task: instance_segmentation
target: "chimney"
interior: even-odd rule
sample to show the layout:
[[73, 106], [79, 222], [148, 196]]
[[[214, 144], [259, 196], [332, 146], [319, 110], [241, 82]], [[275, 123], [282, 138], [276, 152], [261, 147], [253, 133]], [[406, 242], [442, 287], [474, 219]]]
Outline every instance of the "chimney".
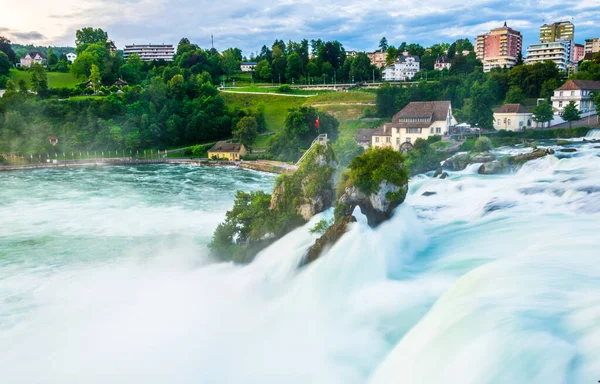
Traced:
[[385, 129], [383, 130], [385, 134], [386, 132], [387, 134], [387, 127], [385, 124], [383, 128]]

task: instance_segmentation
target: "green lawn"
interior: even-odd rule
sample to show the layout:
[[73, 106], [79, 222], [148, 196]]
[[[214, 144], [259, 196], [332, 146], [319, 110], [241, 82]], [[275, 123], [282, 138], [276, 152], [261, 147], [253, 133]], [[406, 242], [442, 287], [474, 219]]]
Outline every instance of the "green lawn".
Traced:
[[[72, 88], [81, 82], [80, 80], [74, 77], [71, 73], [53, 72], [48, 72], [48, 84], [49, 88]], [[9, 76], [16, 85], [22, 78], [26, 82], [28, 86], [31, 86], [31, 73], [27, 71], [23, 71], [15, 69], [11, 69]]]
[[[260, 104], [264, 105], [267, 130], [277, 132], [283, 127], [288, 108], [304, 106], [313, 106], [320, 111], [326, 112], [335, 116], [340, 122], [339, 130], [341, 136], [353, 136], [357, 129], [379, 127], [384, 120], [361, 120], [367, 109], [375, 110], [375, 105], [363, 104], [362, 103], [375, 103], [375, 94], [361, 91], [339, 92], [325, 92], [319, 91], [319, 95], [311, 98], [273, 95], [240, 94], [220, 92], [225, 102], [227, 107], [231, 109], [237, 108], [242, 109], [256, 109]], [[252, 146], [258, 149], [267, 147], [269, 136], [260, 136]]]

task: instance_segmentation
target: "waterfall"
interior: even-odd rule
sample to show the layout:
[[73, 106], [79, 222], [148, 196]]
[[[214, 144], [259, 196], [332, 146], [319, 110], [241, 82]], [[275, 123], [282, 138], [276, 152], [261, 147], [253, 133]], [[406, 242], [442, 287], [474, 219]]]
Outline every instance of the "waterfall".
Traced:
[[600, 139], [600, 129], [592, 129], [587, 133], [586, 138], [599, 139]]

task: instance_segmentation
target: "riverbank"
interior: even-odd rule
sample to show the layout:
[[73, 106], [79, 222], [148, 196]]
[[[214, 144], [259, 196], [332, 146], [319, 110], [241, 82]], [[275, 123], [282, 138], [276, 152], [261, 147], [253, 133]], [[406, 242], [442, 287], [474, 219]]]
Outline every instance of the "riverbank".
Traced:
[[233, 166], [245, 169], [277, 174], [292, 172], [296, 169], [296, 166], [285, 163], [273, 161], [216, 161], [205, 159], [169, 159], [169, 158], [145, 160], [125, 158], [116, 158], [112, 159], [97, 159], [75, 160], [60, 161], [45, 163], [5, 165], [0, 166], [0, 172], [5, 171], [12, 171], [42, 169], [49, 169], [69, 167], [110, 166], [128, 166], [154, 164], [184, 164], [200, 166]]

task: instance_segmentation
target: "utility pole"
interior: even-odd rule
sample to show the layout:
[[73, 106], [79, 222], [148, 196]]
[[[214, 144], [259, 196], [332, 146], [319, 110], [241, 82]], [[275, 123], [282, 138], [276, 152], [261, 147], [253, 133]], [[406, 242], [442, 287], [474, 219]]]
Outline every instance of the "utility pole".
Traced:
[[211, 34], [211, 46], [213, 50], [214, 48], [214, 41], [213, 34]]

